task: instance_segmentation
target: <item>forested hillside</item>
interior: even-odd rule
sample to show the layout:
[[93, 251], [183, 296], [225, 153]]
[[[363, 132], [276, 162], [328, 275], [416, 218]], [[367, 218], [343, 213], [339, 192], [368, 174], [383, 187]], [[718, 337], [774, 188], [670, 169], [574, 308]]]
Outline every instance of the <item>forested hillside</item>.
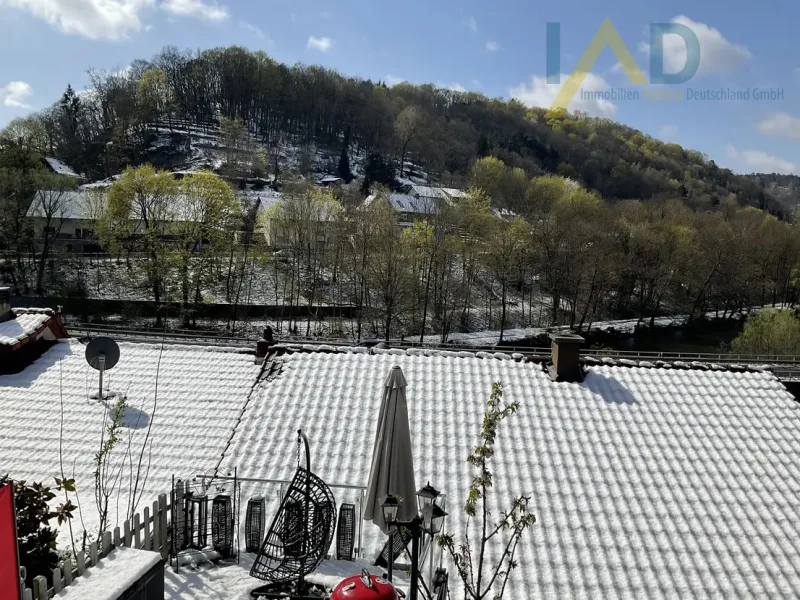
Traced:
[[[574, 114], [548, 120], [544, 110], [529, 109], [514, 100], [490, 99], [474, 92], [461, 93], [424, 85], [401, 84], [390, 87], [316, 66], [279, 64], [262, 52], [251, 52], [239, 46], [192, 52], [169, 47], [150, 60], [135, 60], [128, 68], [116, 73], [90, 72], [90, 89], [77, 94], [71, 87], [53, 107], [31, 117], [12, 122], [3, 133], [4, 138], [23, 142], [43, 154], [54, 155], [93, 180], [149, 160], [148, 150], [155, 134], [153, 124], [160, 123], [165, 130], [176, 120], [205, 123], [238, 118], [269, 149], [285, 144], [323, 148], [350, 156], [377, 155], [401, 169], [408, 158], [444, 183], [457, 184], [464, 180], [476, 158], [490, 155], [502, 159], [509, 167], [522, 169], [528, 177], [552, 172], [574, 179], [608, 199], [682, 198], [693, 209], [715, 208], [724, 200], [764, 209], [782, 216], [796, 200], [796, 187], [787, 194], [752, 178], [740, 176], [718, 166], [698, 152], [662, 142], [613, 121]], [[281, 168], [275, 157], [269, 157], [270, 168]]]

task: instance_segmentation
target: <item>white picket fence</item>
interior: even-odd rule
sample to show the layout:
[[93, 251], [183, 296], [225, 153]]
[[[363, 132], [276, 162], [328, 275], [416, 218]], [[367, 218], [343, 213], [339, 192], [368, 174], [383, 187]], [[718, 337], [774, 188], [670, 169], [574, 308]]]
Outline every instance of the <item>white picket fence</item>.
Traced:
[[146, 506], [141, 514], [135, 514], [132, 521], [126, 520], [121, 530], [118, 525], [113, 531], [105, 531], [99, 543], [95, 541], [90, 544], [88, 557], [82, 550], [76, 553], [74, 566], [71, 559], [65, 560], [61, 566], [54, 569], [52, 574], [53, 586], [48, 588], [46, 577], [38, 576], [33, 580], [33, 589], [23, 587], [22, 594], [23, 600], [47, 600], [69, 585], [78, 577], [82, 576], [86, 570], [95, 565], [117, 547], [124, 547], [156, 551], [160, 553], [163, 559], [167, 561], [169, 554], [168, 527], [168, 515], [171, 508], [167, 494], [160, 494], [157, 501], [153, 501], [152, 508]]

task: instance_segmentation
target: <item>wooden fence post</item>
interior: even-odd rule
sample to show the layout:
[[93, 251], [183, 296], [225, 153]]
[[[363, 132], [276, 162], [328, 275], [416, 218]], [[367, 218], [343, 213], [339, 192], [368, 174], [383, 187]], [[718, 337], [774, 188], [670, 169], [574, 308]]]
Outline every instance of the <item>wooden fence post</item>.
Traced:
[[150, 520], [149, 507], [144, 507], [143, 512], [143, 523], [144, 527], [143, 540], [143, 544], [142, 548], [146, 550], [150, 550], [151, 539], [150, 538]]
[[90, 566], [96, 566], [98, 562], [98, 544], [96, 540], [90, 544]]
[[131, 547], [131, 535], [130, 522], [126, 519], [124, 523], [124, 546]]
[[33, 582], [34, 588], [34, 595], [37, 600], [48, 600], [48, 591], [47, 582], [46, 578], [41, 575], [34, 578]]
[[77, 572], [80, 577], [85, 571], [85, 556], [83, 551], [78, 551], [76, 558], [77, 565]]
[[109, 531], [104, 531], [102, 538], [102, 549], [101, 556], [106, 557], [111, 550], [112, 540], [112, 533]]
[[161, 550], [160, 536], [159, 507], [158, 501], [154, 501], [152, 507], [152, 550], [158, 552]]
[[121, 538], [119, 525], [114, 528], [113, 544], [115, 548], [120, 547], [121, 543]]
[[166, 494], [160, 494], [158, 498], [159, 510], [159, 519], [161, 550], [162, 559], [166, 560], [169, 555], [168, 530], [168, 521], [167, 498]]
[[140, 518], [138, 513], [134, 515], [133, 521], [134, 537], [135, 543], [134, 547], [137, 549], [142, 549], [141, 541]]
[[62, 588], [61, 574], [61, 570], [57, 565], [52, 571], [53, 589], [54, 593], [60, 592]]
[[72, 569], [72, 563], [70, 558], [66, 558], [64, 562], [63, 568], [64, 574], [64, 580], [65, 586], [69, 586], [72, 582], [73, 578]]

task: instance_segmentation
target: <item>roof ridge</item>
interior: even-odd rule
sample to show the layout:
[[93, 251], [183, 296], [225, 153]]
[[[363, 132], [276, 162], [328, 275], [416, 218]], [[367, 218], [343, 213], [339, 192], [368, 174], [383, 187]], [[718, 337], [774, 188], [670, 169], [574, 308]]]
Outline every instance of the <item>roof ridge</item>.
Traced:
[[[538, 363], [551, 361], [551, 355], [534, 354], [528, 355], [518, 352], [509, 353], [500, 351], [473, 350], [459, 349], [449, 350], [437, 348], [414, 347], [406, 348], [383, 348], [355, 345], [355, 346], [306, 343], [279, 343], [272, 348], [279, 353], [338, 353], [361, 354], [391, 354], [413, 356], [436, 356], [454, 358], [475, 358], [505, 360], [511, 360]], [[772, 366], [737, 363], [718, 363], [694, 361], [637, 360], [592, 354], [580, 356], [580, 363], [586, 366], [607, 366], [654, 369], [666, 369], [741, 372], [772, 372]]]

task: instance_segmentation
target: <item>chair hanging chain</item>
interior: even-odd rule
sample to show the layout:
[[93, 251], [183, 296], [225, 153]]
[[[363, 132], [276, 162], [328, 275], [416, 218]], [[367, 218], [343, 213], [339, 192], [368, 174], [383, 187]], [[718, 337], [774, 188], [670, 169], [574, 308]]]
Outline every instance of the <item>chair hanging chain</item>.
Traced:
[[302, 440], [300, 435], [298, 433], [297, 442], [297, 466], [299, 469], [300, 465], [301, 449]]

